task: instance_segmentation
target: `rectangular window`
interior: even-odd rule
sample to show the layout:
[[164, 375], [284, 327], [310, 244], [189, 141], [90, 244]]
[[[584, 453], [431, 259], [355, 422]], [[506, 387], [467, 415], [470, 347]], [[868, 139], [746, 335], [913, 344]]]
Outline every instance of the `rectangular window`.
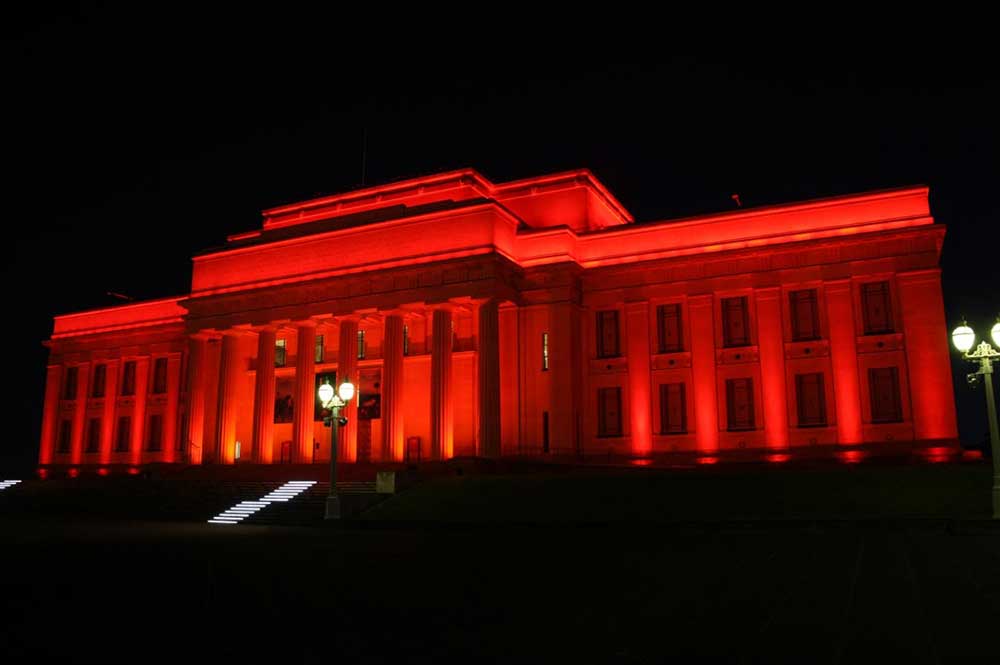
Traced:
[[63, 399], [70, 400], [75, 400], [77, 395], [78, 367], [67, 367], [63, 389]]
[[128, 416], [121, 416], [118, 421], [118, 426], [116, 436], [116, 441], [115, 452], [128, 452], [130, 448], [131, 434], [131, 418]]
[[902, 413], [898, 371], [898, 367], [888, 367], [886, 368], [870, 368], [868, 372], [872, 423], [902, 422]]
[[822, 427], [827, 425], [825, 402], [824, 377], [823, 373], [811, 373], [807, 374], [796, 374], [795, 379], [798, 423], [798, 427]]
[[722, 315], [724, 346], [731, 347], [746, 346], [750, 344], [749, 323], [749, 316], [746, 296], [722, 298]]
[[598, 437], [622, 437], [621, 387], [598, 388]]
[[277, 339], [275, 343], [275, 367], [285, 367], [287, 360], [287, 344], [286, 339]]
[[681, 323], [681, 304], [670, 304], [657, 306], [658, 343], [659, 353], [670, 353], [683, 351], [683, 343]]
[[160, 451], [162, 447], [163, 417], [159, 414], [150, 415], [148, 425], [149, 429], [148, 434], [148, 444], [147, 449], [150, 451]]
[[686, 396], [684, 383], [672, 383], [659, 385], [660, 399], [661, 434], [682, 434], [687, 432], [686, 423]]
[[67, 454], [70, 452], [72, 432], [72, 420], [66, 419], [61, 421], [60, 425], [57, 452], [61, 454]]
[[366, 354], [365, 343], [365, 330], [358, 330], [357, 335], [357, 359], [364, 359]]
[[549, 356], [548, 337], [548, 333], [545, 331], [542, 335], [542, 371], [549, 371]]
[[131, 396], [135, 394], [136, 365], [136, 361], [126, 361], [123, 366], [123, 374], [121, 390], [121, 396]]
[[793, 341], [815, 340], [820, 338], [817, 292], [814, 288], [789, 292], [789, 297], [792, 337]]
[[100, 418], [91, 418], [88, 422], [87, 438], [85, 450], [86, 453], [95, 453], [99, 452], [101, 433], [101, 422]]
[[92, 384], [91, 396], [94, 398], [102, 398], [105, 396], [106, 376], [106, 364], [99, 364], [95, 366]]
[[409, 353], [409, 333], [408, 326], [404, 324], [403, 329], [403, 355], [408, 357]]
[[323, 363], [325, 359], [324, 339], [324, 335], [316, 335], [315, 342], [315, 350], [314, 363]]
[[156, 358], [154, 363], [153, 386], [153, 394], [162, 394], [167, 392], [167, 358], [166, 357]]
[[751, 378], [726, 379], [727, 417], [728, 431], [742, 431], [755, 429], [755, 419], [753, 389], [753, 382]]
[[865, 334], [884, 334], [894, 332], [889, 281], [861, 284], [862, 309]]
[[606, 358], [617, 357], [620, 355], [619, 346], [619, 314], [618, 310], [606, 310], [597, 312], [597, 354], [599, 358]]

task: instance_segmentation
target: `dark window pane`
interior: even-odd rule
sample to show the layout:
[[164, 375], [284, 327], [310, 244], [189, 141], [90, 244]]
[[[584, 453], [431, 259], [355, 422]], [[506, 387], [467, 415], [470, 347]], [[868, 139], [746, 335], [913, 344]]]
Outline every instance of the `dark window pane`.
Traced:
[[861, 288], [862, 308], [865, 334], [882, 334], [894, 332], [889, 281], [862, 284]]
[[659, 344], [659, 353], [679, 352], [683, 350], [683, 343], [681, 321], [681, 304], [670, 304], [658, 306], [657, 311], [658, 338]]
[[115, 448], [116, 452], [126, 452], [130, 449], [131, 435], [131, 418], [127, 416], [121, 416], [118, 421], [118, 427], [116, 435], [116, 444]]
[[661, 434], [673, 434], [686, 433], [686, 400], [684, 383], [660, 384], [660, 400]]
[[597, 355], [601, 358], [616, 357], [620, 355], [619, 344], [619, 314], [617, 310], [607, 310], [597, 312]]
[[598, 437], [622, 437], [621, 391], [621, 387], [598, 388]]
[[320, 363], [324, 362], [325, 356], [324, 339], [324, 335], [317, 335], [315, 341], [315, 353], [314, 360], [316, 363]]
[[91, 418], [88, 422], [87, 441], [85, 449], [87, 453], [95, 453], [99, 452], [101, 433], [101, 422], [100, 418]]
[[105, 396], [106, 374], [106, 370], [107, 368], [105, 364], [97, 364], [94, 369], [94, 373], [92, 385], [92, 397], [97, 398], [102, 398]]
[[72, 421], [68, 419], [61, 421], [60, 425], [57, 452], [61, 454], [67, 454], [70, 452], [72, 433]]
[[889, 367], [887, 368], [869, 368], [869, 387], [872, 423], [902, 422], [902, 412], [898, 373], [898, 367]]
[[167, 393], [167, 358], [164, 357], [155, 359], [154, 368], [153, 393], [158, 394]]
[[749, 319], [746, 296], [741, 297], [727, 298], [722, 299], [723, 328], [724, 346], [729, 347], [750, 345], [749, 324]]
[[730, 379], [726, 380], [727, 416], [728, 430], [733, 431], [751, 430], [755, 429], [755, 420], [752, 378], [741, 378], [739, 379]]
[[822, 373], [812, 373], [808, 374], [796, 374], [795, 381], [798, 422], [798, 427], [818, 427], [827, 425], [825, 402], [824, 378]]
[[63, 399], [71, 400], [76, 399], [77, 393], [78, 367], [68, 367], [65, 375]]
[[148, 451], [160, 451], [162, 446], [162, 440], [163, 420], [162, 415], [154, 414], [150, 416], [148, 424], [149, 428], [148, 437]]
[[126, 396], [131, 396], [135, 394], [136, 365], [136, 361], [128, 361], [124, 363], [122, 380], [121, 395]]
[[820, 337], [817, 295], [815, 288], [790, 292], [789, 297], [793, 341], [801, 341], [817, 339]]

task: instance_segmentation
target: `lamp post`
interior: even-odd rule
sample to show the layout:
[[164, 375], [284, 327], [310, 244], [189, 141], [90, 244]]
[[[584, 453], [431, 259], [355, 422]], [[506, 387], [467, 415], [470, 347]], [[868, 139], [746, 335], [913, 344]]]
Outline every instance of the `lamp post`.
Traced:
[[[953, 345], [963, 354], [965, 360], [979, 363], [978, 371], [967, 375], [967, 380], [970, 386], [975, 387], [980, 381], [980, 375], [985, 388], [990, 433], [993, 472], [992, 497], [993, 519], [1000, 519], [1000, 430], [998, 426], [996, 406], [992, 382], [993, 362], [1000, 358], [1000, 354], [987, 341], [982, 341], [973, 353], [969, 353], [975, 342], [975, 332], [964, 322], [952, 332]], [[995, 344], [1000, 348], [1000, 319], [991, 328], [991, 336]]]
[[336, 472], [337, 450], [339, 426], [347, 424], [347, 419], [340, 415], [340, 410], [350, 402], [355, 393], [355, 386], [348, 381], [341, 383], [336, 392], [331, 384], [325, 383], [318, 388], [318, 395], [324, 409], [329, 411], [331, 415], [324, 415], [324, 426], [331, 427], [330, 468], [330, 485], [325, 507], [325, 519], [339, 519], [341, 515], [339, 498], [336, 487]]

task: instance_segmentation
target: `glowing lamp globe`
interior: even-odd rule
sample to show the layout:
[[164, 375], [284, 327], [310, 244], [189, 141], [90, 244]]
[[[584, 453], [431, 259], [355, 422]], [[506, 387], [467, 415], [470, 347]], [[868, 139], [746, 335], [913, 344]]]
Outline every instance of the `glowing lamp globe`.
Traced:
[[342, 401], [348, 402], [355, 396], [355, 387], [350, 381], [345, 381], [338, 387], [338, 394]]
[[974, 344], [975, 340], [975, 333], [968, 325], [962, 325], [954, 329], [952, 336], [953, 343], [956, 349], [963, 353], [968, 352]]
[[991, 336], [994, 342], [994, 344], [1000, 347], [1000, 319], [998, 319], [992, 327], [991, 332]]
[[318, 390], [318, 395], [321, 401], [324, 405], [329, 403], [332, 399], [334, 395], [334, 389], [332, 385], [328, 384], [322, 384]]

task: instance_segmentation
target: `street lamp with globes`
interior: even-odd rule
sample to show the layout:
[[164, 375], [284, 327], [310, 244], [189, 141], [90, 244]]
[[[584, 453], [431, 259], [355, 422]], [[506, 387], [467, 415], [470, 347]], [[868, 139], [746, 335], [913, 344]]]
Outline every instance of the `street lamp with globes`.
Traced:
[[338, 435], [339, 426], [347, 424], [347, 418], [340, 416], [340, 410], [348, 404], [355, 394], [355, 387], [350, 381], [344, 381], [336, 390], [328, 382], [321, 385], [318, 390], [318, 395], [324, 410], [330, 413], [324, 413], [323, 423], [327, 427], [331, 427], [330, 466], [330, 485], [325, 507], [325, 519], [337, 519], [341, 517], [340, 503], [336, 487], [336, 470]]
[[[1000, 519], [1000, 430], [998, 426], [996, 406], [992, 382], [993, 362], [1000, 358], [1000, 352], [996, 351], [988, 342], [982, 341], [973, 353], [969, 353], [975, 343], [975, 331], [964, 322], [952, 331], [952, 340], [955, 348], [961, 352], [966, 360], [979, 363], [979, 370], [967, 375], [967, 381], [973, 388], [982, 380], [986, 397], [990, 432], [993, 472], [992, 497], [993, 519]], [[991, 336], [995, 344], [1000, 348], [1000, 318], [991, 328]]]

